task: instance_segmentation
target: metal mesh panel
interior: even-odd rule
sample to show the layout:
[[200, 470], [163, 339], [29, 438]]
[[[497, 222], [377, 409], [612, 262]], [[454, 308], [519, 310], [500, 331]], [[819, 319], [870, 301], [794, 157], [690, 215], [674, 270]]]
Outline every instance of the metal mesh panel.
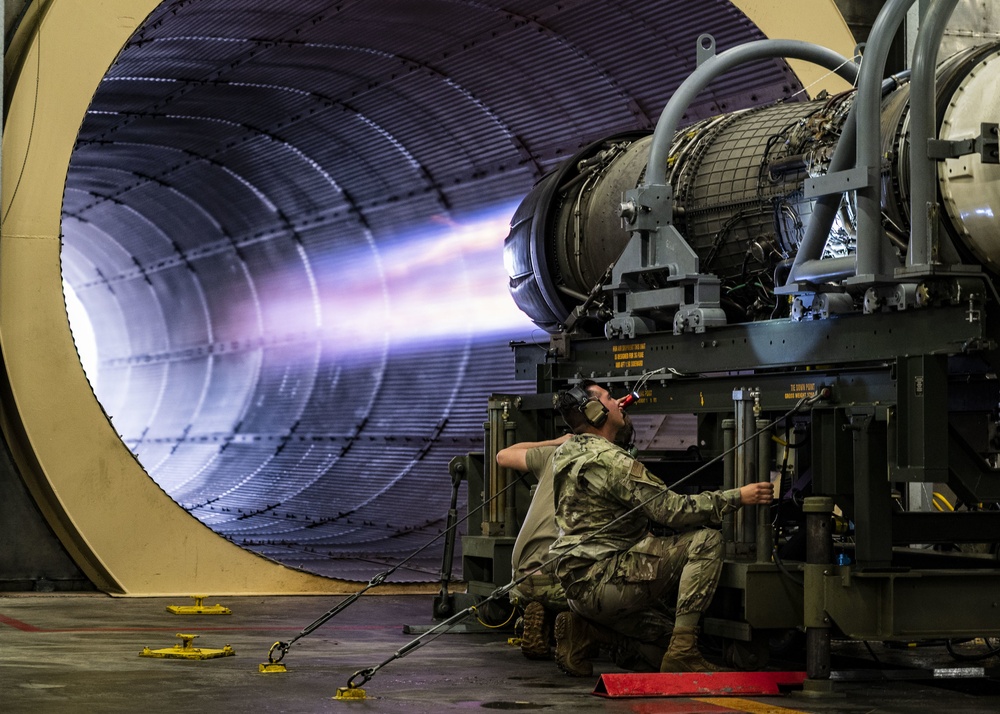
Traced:
[[783, 128], [798, 121], [816, 109], [813, 103], [791, 103], [735, 115], [719, 128], [705, 129], [696, 150], [691, 152], [689, 162], [680, 172], [685, 177], [678, 187], [679, 204], [684, 208], [683, 231], [686, 239], [702, 259], [702, 270], [736, 282], [746, 279], [761, 266], [748, 249], [755, 242], [765, 241], [780, 249], [783, 239], [778, 230], [778, 221], [783, 210], [792, 212], [800, 223], [808, 221], [811, 203], [802, 199], [800, 189], [805, 170], [776, 178], [769, 176], [767, 151]]

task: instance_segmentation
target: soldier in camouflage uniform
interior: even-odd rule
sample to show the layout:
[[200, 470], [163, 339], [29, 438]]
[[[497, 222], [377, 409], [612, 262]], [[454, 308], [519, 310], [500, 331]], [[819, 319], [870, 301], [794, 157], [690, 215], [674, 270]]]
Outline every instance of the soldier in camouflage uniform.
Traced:
[[569, 610], [565, 593], [556, 575], [549, 553], [549, 548], [558, 535], [554, 515], [554, 499], [552, 481], [552, 456], [557, 447], [569, 439], [571, 435], [564, 435], [556, 439], [540, 442], [520, 442], [498, 452], [496, 459], [499, 466], [533, 474], [537, 481], [536, 489], [513, 548], [512, 559], [512, 570], [514, 582], [524, 578], [510, 592], [512, 602], [524, 611], [521, 644], [522, 655], [530, 659], [552, 659], [550, 642], [553, 632], [553, 623], [557, 613]]
[[[588, 620], [643, 641], [669, 643], [659, 671], [714, 671], [718, 668], [704, 660], [697, 648], [698, 622], [713, 597], [721, 571], [722, 543], [719, 532], [701, 526], [720, 524], [723, 516], [745, 505], [770, 503], [774, 489], [769, 482], [749, 484], [739, 489], [701, 493], [693, 496], [676, 494], [623, 449], [613, 443], [619, 431], [629, 426], [628, 418], [607, 391], [595, 383], [586, 381], [558, 396], [557, 408], [576, 434], [553, 454], [556, 521], [561, 533], [550, 552], [561, 555], [555, 570], [565, 589], [572, 613], [557, 616], [556, 633], [570, 642], [555, 657], [563, 670], [579, 675], [591, 668], [585, 658], [596, 635]], [[650, 534], [651, 521], [677, 531], [677, 535], [662, 538]], [[664, 597], [677, 589], [676, 616], [671, 623]]]
[[[521, 646], [522, 654], [529, 659], [552, 659], [551, 642], [554, 636], [554, 621], [558, 613], [570, 610], [565, 592], [555, 572], [555, 560], [548, 550], [559, 534], [556, 524], [552, 466], [552, 458], [557, 447], [571, 438], [566, 434], [555, 439], [539, 442], [519, 442], [498, 452], [496, 459], [498, 466], [531, 473], [536, 478], [537, 486], [512, 550], [512, 574], [516, 584], [510, 591], [511, 602], [523, 610]], [[639, 641], [602, 631], [600, 638], [618, 665], [628, 668], [657, 672], [663, 652], [644, 647]], [[618, 443], [624, 447], [631, 446], [633, 432], [629, 429], [619, 436], [625, 440]]]

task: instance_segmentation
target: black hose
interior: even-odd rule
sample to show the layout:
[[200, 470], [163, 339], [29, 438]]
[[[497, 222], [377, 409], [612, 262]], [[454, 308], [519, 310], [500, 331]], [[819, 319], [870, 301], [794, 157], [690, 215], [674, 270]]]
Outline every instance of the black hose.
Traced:
[[955, 640], [946, 640], [946, 647], [949, 653], [957, 660], [967, 662], [981, 661], [1000, 654], [1000, 647], [995, 647], [991, 645], [989, 639], [983, 638], [986, 643], [987, 652], [974, 655], [967, 655], [956, 652], [954, 649]]

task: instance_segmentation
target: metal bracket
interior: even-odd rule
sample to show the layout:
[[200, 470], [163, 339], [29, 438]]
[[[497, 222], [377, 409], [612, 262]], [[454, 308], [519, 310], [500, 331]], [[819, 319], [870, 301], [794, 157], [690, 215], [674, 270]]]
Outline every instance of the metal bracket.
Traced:
[[367, 699], [365, 689], [358, 687], [352, 687], [339, 687], [333, 699], [338, 700], [343, 700], [358, 701]]
[[696, 45], [697, 51], [697, 66], [699, 66], [708, 60], [716, 57], [716, 42], [714, 36], [707, 33], [698, 37]]
[[797, 322], [809, 319], [828, 319], [834, 315], [849, 313], [854, 311], [853, 297], [846, 293], [804, 293], [796, 295], [793, 299], [790, 312], [791, 320]]
[[[691, 332], [702, 333], [708, 327], [727, 324], [725, 314], [720, 305], [720, 282], [717, 277], [700, 273], [698, 255], [672, 223], [672, 187], [668, 183], [641, 186], [625, 192], [619, 213], [626, 229], [632, 231], [632, 236], [616, 263], [612, 267], [610, 288], [614, 293], [614, 313], [612, 319], [604, 325], [607, 338], [630, 338], [655, 330], [654, 322], [641, 314], [677, 307], [673, 323], [673, 333]], [[641, 283], [641, 275], [659, 272], [664, 287], [650, 289]]]
[[612, 275], [615, 263], [611, 263], [589, 292], [582, 303], [577, 306], [566, 320], [564, 324], [564, 328], [566, 332], [572, 332], [579, 319], [590, 310], [591, 306], [602, 292], [606, 284]]
[[643, 185], [625, 192], [619, 213], [627, 230], [640, 231], [656, 231], [663, 225], [672, 225], [672, 204], [673, 192], [671, 184], [661, 185]]
[[805, 198], [817, 198], [824, 195], [841, 194], [847, 191], [867, 188], [877, 185], [877, 169], [870, 167], [856, 167], [851, 169], [835, 172], [809, 178], [804, 181], [803, 192]]
[[951, 159], [978, 153], [983, 164], [1000, 164], [1000, 130], [997, 123], [982, 122], [980, 135], [974, 139], [954, 140], [928, 139], [928, 157], [937, 160]]
[[200, 635], [177, 633], [176, 637], [180, 638], [182, 643], [169, 648], [155, 650], [145, 647], [138, 655], [144, 657], [190, 659], [201, 660], [235, 655], [233, 648], [228, 644], [222, 649], [195, 648], [191, 642]]
[[673, 334], [677, 335], [687, 332], [691, 332], [699, 334], [705, 332], [706, 328], [724, 325], [727, 323], [724, 311], [715, 302], [714, 306], [706, 307], [699, 305], [685, 305], [680, 307], [674, 316], [673, 325]]
[[202, 605], [206, 595], [193, 595], [192, 597], [195, 601], [195, 605], [191, 606], [168, 605], [165, 610], [174, 614], [187, 615], [231, 615], [232, 611], [228, 608], [219, 604], [207, 606]]
[[639, 335], [651, 333], [655, 330], [655, 325], [650, 319], [624, 313], [614, 317], [605, 324], [604, 330], [605, 336], [609, 339], [634, 339]]
[[549, 352], [550, 356], [561, 359], [569, 357], [571, 344], [570, 337], [567, 333], [563, 332], [550, 335]]
[[903, 283], [895, 285], [869, 287], [864, 294], [863, 305], [863, 314], [872, 314], [879, 311], [892, 308], [901, 311], [918, 305], [917, 285], [913, 283]]

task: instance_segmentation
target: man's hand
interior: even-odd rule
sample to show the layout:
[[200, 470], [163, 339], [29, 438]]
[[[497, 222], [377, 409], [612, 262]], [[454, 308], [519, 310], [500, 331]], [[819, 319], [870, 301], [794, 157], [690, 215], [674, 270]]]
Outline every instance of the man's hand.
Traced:
[[772, 502], [773, 498], [773, 485], [769, 482], [758, 482], [748, 484], [740, 488], [740, 499], [742, 505], [768, 504]]

